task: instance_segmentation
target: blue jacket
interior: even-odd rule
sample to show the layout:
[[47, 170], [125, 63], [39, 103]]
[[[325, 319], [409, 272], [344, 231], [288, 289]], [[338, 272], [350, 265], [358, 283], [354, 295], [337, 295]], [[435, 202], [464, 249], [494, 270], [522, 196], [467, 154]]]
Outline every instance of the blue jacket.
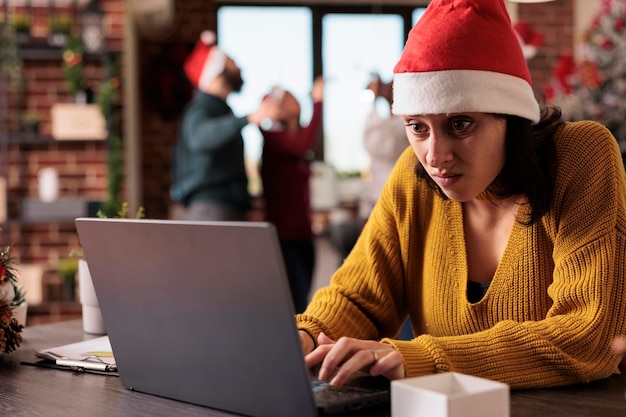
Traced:
[[241, 130], [248, 123], [246, 117], [236, 117], [226, 102], [221, 98], [196, 90], [193, 99], [187, 106], [183, 112], [178, 140], [175, 146], [172, 171], [173, 181], [170, 192], [173, 200], [188, 206], [191, 202], [200, 200], [229, 204], [246, 210], [250, 207], [251, 198], [248, 191], [248, 181], [244, 163], [244, 148]]

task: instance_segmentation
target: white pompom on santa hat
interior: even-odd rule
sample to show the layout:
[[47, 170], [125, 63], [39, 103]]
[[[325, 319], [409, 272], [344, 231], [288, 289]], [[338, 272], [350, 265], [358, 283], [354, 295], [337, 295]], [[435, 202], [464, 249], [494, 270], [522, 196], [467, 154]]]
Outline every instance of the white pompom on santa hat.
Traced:
[[226, 55], [220, 50], [216, 44], [216, 34], [211, 31], [203, 31], [199, 39], [194, 48], [187, 58], [184, 64], [184, 70], [190, 82], [198, 89], [203, 90], [219, 75], [223, 72], [226, 62]]
[[394, 91], [392, 111], [397, 115], [442, 114], [464, 112], [478, 112], [516, 115], [537, 123], [540, 113], [539, 106], [534, 94], [529, 70], [503, 0], [432, 0], [423, 15], [410, 32], [402, 55], [394, 70]]
[[523, 21], [519, 21], [513, 25], [513, 26], [518, 37], [524, 56], [527, 60], [536, 56], [538, 49], [544, 42], [544, 36], [535, 29], [530, 23]]

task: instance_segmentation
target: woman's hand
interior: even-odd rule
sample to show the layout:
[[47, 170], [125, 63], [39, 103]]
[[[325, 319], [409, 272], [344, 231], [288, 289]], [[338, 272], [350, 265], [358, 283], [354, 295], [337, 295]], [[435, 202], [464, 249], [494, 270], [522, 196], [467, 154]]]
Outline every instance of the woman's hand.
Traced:
[[305, 356], [306, 365], [310, 368], [314, 367], [321, 363], [321, 366], [318, 377], [323, 380], [330, 380], [331, 385], [343, 385], [351, 376], [360, 371], [364, 371], [373, 376], [381, 375], [390, 380], [405, 378], [405, 372], [402, 357], [390, 344], [344, 337], [335, 342], [323, 333], [318, 336], [318, 347], [313, 351]]
[[324, 89], [324, 80], [321, 76], [317, 76], [314, 82], [314, 84], [311, 92], [311, 96], [314, 103], [317, 102], [321, 102], [323, 101]]
[[300, 337], [301, 345], [303, 353], [306, 355], [313, 351], [315, 347], [315, 343], [313, 337], [308, 333], [302, 330], [298, 331]]
[[266, 121], [276, 121], [280, 113], [280, 105], [267, 97], [262, 99], [262, 100], [259, 106], [255, 112], [248, 115], [247, 118], [248, 122], [259, 126]]

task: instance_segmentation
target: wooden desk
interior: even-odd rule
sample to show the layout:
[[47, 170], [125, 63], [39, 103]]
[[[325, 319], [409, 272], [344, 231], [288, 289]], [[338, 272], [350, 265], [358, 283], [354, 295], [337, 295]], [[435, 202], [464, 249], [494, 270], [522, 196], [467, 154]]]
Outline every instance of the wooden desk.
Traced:
[[[182, 416], [204, 416], [223, 417], [231, 414], [128, 390], [122, 387], [119, 378], [40, 368], [20, 364], [20, 361], [33, 361], [33, 351], [91, 338], [83, 333], [80, 320], [28, 327], [24, 331], [25, 340], [17, 351], [9, 355], [0, 355], [0, 409], [2, 415], [14, 417], [44, 416], [48, 417], [83, 416], [122, 416], [126, 417], [143, 416], [159, 417]], [[535, 417], [539, 416], [556, 417], [626, 417], [626, 375], [615, 375], [608, 379], [587, 384], [554, 389], [511, 391], [511, 417]], [[390, 413], [389, 406], [374, 410], [350, 414], [349, 417], [388, 417]]]

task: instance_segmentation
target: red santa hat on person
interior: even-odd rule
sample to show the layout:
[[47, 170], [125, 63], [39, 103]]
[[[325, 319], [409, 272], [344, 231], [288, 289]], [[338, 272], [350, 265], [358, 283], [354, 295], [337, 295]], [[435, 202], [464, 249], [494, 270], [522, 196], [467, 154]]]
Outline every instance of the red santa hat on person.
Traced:
[[513, 25], [522, 48], [524, 56], [527, 60], [533, 58], [537, 53], [539, 46], [543, 45], [544, 41], [543, 35], [536, 30], [530, 23], [523, 21], [519, 21]]
[[538, 123], [540, 115], [539, 105], [535, 98], [529, 71], [516, 34], [513, 28], [503, 0], [433, 0], [411, 31], [400, 59], [394, 69], [394, 92], [392, 112], [397, 115], [440, 114], [463, 112], [480, 112], [516, 115]]
[[216, 36], [214, 32], [210, 31], [203, 31], [198, 41], [184, 63], [184, 70], [190, 82], [198, 89], [203, 90], [219, 75], [224, 71], [226, 60], [226, 55], [216, 46]]

